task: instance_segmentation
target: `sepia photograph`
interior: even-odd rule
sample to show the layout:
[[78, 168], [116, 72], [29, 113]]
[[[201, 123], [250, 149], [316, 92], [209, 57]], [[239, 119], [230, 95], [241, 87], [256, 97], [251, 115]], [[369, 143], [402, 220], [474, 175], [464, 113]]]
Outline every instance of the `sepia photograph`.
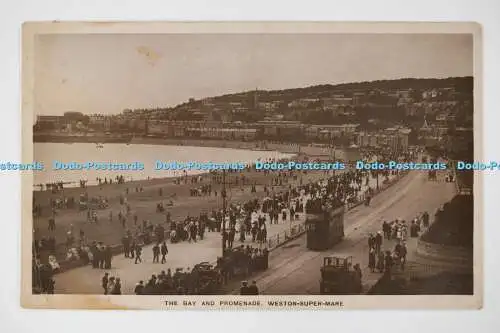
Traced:
[[477, 135], [481, 120], [481, 28], [475, 23], [131, 23], [46, 23], [24, 23], [22, 51], [23, 163], [15, 167], [23, 172], [22, 269], [21, 304], [29, 308], [143, 309], [237, 309], [456, 308], [479, 309], [482, 305], [482, 225], [479, 198], [481, 145]]

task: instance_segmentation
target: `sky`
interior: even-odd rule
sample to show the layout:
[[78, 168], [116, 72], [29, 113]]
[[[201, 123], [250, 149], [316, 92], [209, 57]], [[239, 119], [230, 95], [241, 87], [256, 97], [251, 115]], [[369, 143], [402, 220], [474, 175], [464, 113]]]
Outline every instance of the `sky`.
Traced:
[[473, 74], [473, 35], [457, 34], [176, 34], [78, 34], [57, 35], [38, 35], [36, 42], [35, 57], [35, 114], [60, 115], [70, 110], [85, 113], [117, 114], [128, 108], [170, 107], [185, 102], [190, 98], [201, 98], [256, 89], [269, 90], [304, 87], [315, 85], [413, 77], [418, 78], [435, 78], [457, 76], [469, 76]]

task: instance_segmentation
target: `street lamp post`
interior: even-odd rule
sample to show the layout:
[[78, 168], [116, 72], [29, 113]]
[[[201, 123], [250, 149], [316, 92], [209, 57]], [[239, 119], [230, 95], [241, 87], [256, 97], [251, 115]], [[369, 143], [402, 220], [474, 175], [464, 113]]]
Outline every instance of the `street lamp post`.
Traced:
[[[337, 162], [335, 160], [336, 156], [336, 152], [334, 144], [334, 140], [332, 138], [330, 146], [330, 154], [332, 158], [332, 163], [333, 163]], [[333, 170], [333, 176], [335, 176], [335, 167]]]
[[[336, 161], [336, 151], [334, 146], [333, 148], [333, 162], [335, 165]], [[335, 168], [333, 168], [333, 176], [335, 176], [336, 172]]]

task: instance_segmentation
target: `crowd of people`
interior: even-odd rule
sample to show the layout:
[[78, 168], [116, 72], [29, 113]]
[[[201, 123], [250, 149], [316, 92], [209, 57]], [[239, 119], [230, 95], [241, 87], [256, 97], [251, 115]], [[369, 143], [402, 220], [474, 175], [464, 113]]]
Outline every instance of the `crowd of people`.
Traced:
[[[315, 183], [308, 184], [303, 188], [305, 195], [309, 196], [310, 198], [306, 204], [306, 212], [313, 214], [318, 214], [323, 212], [329, 208], [335, 208], [340, 207], [346, 204], [350, 204], [358, 201], [362, 190], [362, 181], [364, 176], [363, 172], [358, 170], [354, 171], [353, 170], [341, 174], [332, 176], [325, 180]], [[367, 192], [371, 192], [371, 188], [368, 185]], [[368, 179], [365, 183], [368, 184]]]
[[258, 289], [256, 281], [252, 281], [252, 283], [249, 287], [248, 282], [249, 281], [242, 281], [240, 289], [240, 295], [250, 296], [251, 295], [259, 295], [259, 289]]
[[[181, 241], [196, 242], [204, 239], [205, 231], [221, 233], [226, 248], [234, 248], [237, 233], [239, 233], [238, 240], [243, 244], [248, 238], [254, 243], [266, 243], [268, 235], [267, 230], [269, 225], [296, 219], [307, 209], [312, 209], [315, 201], [309, 198], [317, 199], [325, 193], [339, 202], [344, 202], [357, 195], [361, 189], [362, 175], [361, 171], [350, 171], [332, 177], [326, 180], [293, 186], [289, 184], [285, 189], [279, 192], [271, 191], [269, 186], [264, 185], [264, 190], [269, 196], [261, 200], [253, 199], [242, 202], [233, 202], [228, 204], [225, 217], [223, 209], [214, 209], [210, 214], [203, 212], [197, 217], [188, 216], [182, 221], [172, 221], [169, 211], [165, 212], [165, 227], [161, 224], [153, 225], [149, 220], [144, 220], [139, 224], [137, 213], [133, 215], [135, 234], [127, 226], [127, 221], [131, 216], [131, 207], [125, 195], [120, 196], [120, 203], [123, 208], [118, 212], [118, 219], [125, 230], [125, 234], [122, 240], [123, 249], [126, 255], [139, 264], [142, 260], [142, 247], [155, 242], [161, 245], [167, 237], [172, 244]], [[111, 263], [109, 246], [105, 246], [101, 242], [95, 241], [89, 244], [82, 229], [77, 244], [72, 225], [66, 235], [67, 259], [74, 260], [80, 259], [87, 263], [93, 262], [93, 267], [109, 267]], [[273, 179], [274, 184], [288, 184], [290, 179], [298, 180], [299, 173], [291, 171], [278, 173]], [[55, 251], [55, 238], [51, 235], [48, 239], [44, 238], [36, 242], [37, 250], [49, 250], [53, 255]], [[101, 196], [90, 199], [86, 193], [80, 196], [80, 202], [108, 202], [107, 198]], [[99, 224], [95, 209], [87, 208], [87, 222]], [[57, 210], [54, 206], [54, 211], [49, 220], [49, 230], [55, 231]], [[211, 187], [206, 185], [202, 185], [201, 192], [210, 195]], [[211, 177], [214, 182], [222, 181], [219, 174], [212, 172]], [[248, 182], [246, 177], [243, 175], [234, 177], [242, 183]], [[192, 178], [194, 183], [202, 183], [201, 176]], [[115, 219], [111, 210], [109, 216], [110, 223]], [[142, 191], [138, 187], [136, 191]]]
[[121, 280], [119, 277], [109, 276], [109, 273], [106, 272], [102, 278], [101, 281], [101, 285], [104, 291], [105, 296], [106, 295], [121, 295], [122, 291], [121, 290]]
[[201, 294], [205, 294], [216, 290], [216, 286], [220, 284], [216, 271], [212, 269], [210, 265], [203, 264], [197, 265], [192, 269], [188, 267], [187, 269], [177, 268], [173, 274], [169, 267], [167, 271], [163, 270], [158, 274], [153, 274], [144, 284], [144, 280], [140, 280], [134, 287], [134, 294], [139, 295], [178, 295]]
[[99, 177], [96, 178], [96, 183], [97, 181], [98, 185], [108, 185], [108, 184], [112, 185], [113, 183], [117, 184], [121, 184], [125, 183], [125, 177], [122, 175], [118, 175], [116, 176], [115, 177], [113, 182], [113, 178], [109, 177], [110, 178], [104, 177], [104, 179], [103, 179]]
[[[223, 257], [219, 257], [215, 265], [203, 262], [196, 265], [192, 268], [176, 268], [173, 274], [171, 268], [164, 269], [158, 274], [154, 274], [144, 282], [144, 280], [139, 281], [135, 286], [134, 291], [135, 295], [170, 295], [207, 294], [216, 293], [221, 287], [237, 276], [248, 276], [254, 272], [267, 269], [269, 252], [268, 254], [267, 248], [259, 248], [242, 245], [232, 249], [227, 249]], [[108, 288], [104, 287], [104, 279], [109, 277], [107, 272], [103, 278], [103, 283], [104, 293], [109, 292]]]
[[53, 277], [55, 272], [54, 267], [52, 267], [50, 263], [42, 263], [40, 259], [34, 256], [32, 260], [32, 287], [33, 293], [42, 294], [54, 294], [55, 281]]
[[[374, 234], [370, 234], [368, 238], [368, 247], [369, 251], [368, 256], [368, 266], [372, 272], [378, 272], [390, 275], [394, 267], [404, 270], [406, 262], [407, 252], [408, 252], [406, 242], [408, 237], [415, 238], [419, 237], [422, 230], [429, 227], [429, 214], [424, 212], [409, 222], [402, 219], [396, 219], [392, 221], [383, 221], [382, 226], [382, 230]], [[383, 244], [385, 240], [395, 242], [393, 249], [384, 248]]]
[[[290, 171], [280, 171], [273, 174], [268, 184], [260, 184], [267, 197], [260, 199], [256, 198], [240, 202], [229, 202], [225, 209], [214, 209], [210, 212], [205, 211], [196, 216], [188, 215], [185, 219], [173, 221], [169, 212], [162, 203], [157, 204], [156, 212], [165, 216], [164, 222], [155, 225], [146, 219], [140, 223], [137, 213], [132, 213], [132, 208], [127, 199], [131, 190], [127, 187], [124, 194], [120, 195], [120, 207], [117, 217], [123, 228], [122, 248], [125, 256], [137, 264], [143, 261], [143, 247], [153, 243], [153, 262], [163, 262], [167, 262], [168, 249], [166, 242], [176, 243], [185, 241], [194, 243], [205, 238], [206, 231], [221, 233], [225, 249], [239, 249], [238, 241], [242, 244], [249, 241], [265, 246], [268, 239], [268, 229], [270, 225], [292, 221], [299, 218], [302, 213], [324, 210], [326, 204], [337, 206], [356, 202], [364, 192], [365, 187], [372, 191], [369, 185], [369, 175], [366, 171], [350, 170], [341, 172], [314, 182], [310, 181], [304, 182], [303, 177], [306, 172]], [[88, 242], [82, 229], [77, 244], [72, 225], [67, 233], [66, 245], [67, 249], [67, 259], [82, 260], [97, 269], [110, 269], [112, 265], [112, 248], [98, 241]], [[237, 186], [250, 185], [251, 194], [256, 192], [257, 183], [250, 183], [250, 179], [243, 173], [229, 170], [224, 177], [220, 172], [212, 172], [208, 175], [187, 177], [187, 173], [173, 181], [177, 184], [186, 184], [190, 183], [194, 186], [189, 190], [191, 196], [220, 196], [225, 198], [227, 194], [223, 189], [217, 193], [216, 188], [228, 179]], [[87, 207], [87, 222], [99, 224], [97, 209], [108, 208], [108, 198], [101, 196], [89, 198], [86, 191], [78, 201], [93, 204], [96, 208]], [[55, 253], [55, 239], [53, 235], [35, 241], [36, 252], [47, 249], [53, 254]], [[49, 223], [49, 231], [55, 231], [57, 210], [68, 205], [51, 204], [53, 211]], [[248, 256], [263, 257], [262, 250], [256, 249]], [[111, 179], [99, 180], [101, 185], [114, 183]], [[115, 217], [110, 209], [108, 222], [112, 223]], [[158, 188], [158, 195], [163, 198], [163, 188]], [[64, 202], [74, 202], [73, 198], [60, 199]], [[137, 186], [135, 192], [143, 192], [143, 187]], [[117, 178], [115, 182], [123, 182], [123, 178]], [[133, 218], [133, 226], [127, 222]], [[212, 183], [206, 182], [207, 177]]]

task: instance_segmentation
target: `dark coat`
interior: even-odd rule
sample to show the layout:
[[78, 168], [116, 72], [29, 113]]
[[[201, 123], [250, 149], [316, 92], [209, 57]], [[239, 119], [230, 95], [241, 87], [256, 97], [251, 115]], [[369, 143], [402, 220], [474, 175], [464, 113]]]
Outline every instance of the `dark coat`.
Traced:
[[166, 244], [162, 244], [161, 249], [161, 254], [164, 255], [168, 254], [168, 249]]
[[256, 285], [252, 285], [248, 287], [248, 295], [259, 295], [259, 291], [257, 286]]
[[240, 295], [251, 295], [250, 292], [250, 290], [248, 286], [242, 286], [240, 289]]

